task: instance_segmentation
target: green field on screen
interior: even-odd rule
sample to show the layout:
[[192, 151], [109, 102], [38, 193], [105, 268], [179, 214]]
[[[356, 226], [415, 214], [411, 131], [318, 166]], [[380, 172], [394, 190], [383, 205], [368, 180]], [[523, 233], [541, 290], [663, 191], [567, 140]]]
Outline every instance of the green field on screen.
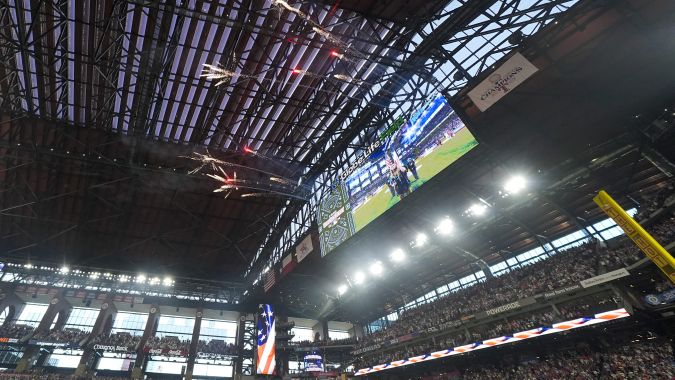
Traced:
[[[412, 182], [411, 187], [413, 191], [444, 169], [477, 145], [477, 140], [466, 127], [460, 130], [452, 139], [447, 139], [438, 147], [426, 155], [419, 157], [416, 161], [419, 180], [415, 180], [410, 172], [409, 177]], [[352, 212], [356, 231], [364, 227], [401, 200], [398, 196], [392, 196], [386, 184], [379, 188], [374, 195], [369, 197], [365, 202]]]

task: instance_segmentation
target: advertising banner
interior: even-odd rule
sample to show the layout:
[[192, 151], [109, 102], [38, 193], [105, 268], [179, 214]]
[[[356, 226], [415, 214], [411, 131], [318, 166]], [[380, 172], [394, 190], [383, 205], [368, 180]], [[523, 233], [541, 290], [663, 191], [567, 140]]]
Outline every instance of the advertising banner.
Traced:
[[628, 276], [631, 274], [624, 268], [616, 270], [597, 276], [581, 281], [580, 283], [583, 288], [587, 288], [604, 283], [609, 282], [622, 277]]
[[469, 90], [468, 96], [479, 109], [484, 112], [503, 97], [511, 90], [518, 86], [539, 70], [520, 53], [516, 53], [493, 72], [489, 76], [470, 91]]
[[646, 303], [652, 306], [656, 306], [664, 304], [668, 304], [675, 303], [675, 289], [671, 289], [658, 294], [650, 294], [644, 297]]

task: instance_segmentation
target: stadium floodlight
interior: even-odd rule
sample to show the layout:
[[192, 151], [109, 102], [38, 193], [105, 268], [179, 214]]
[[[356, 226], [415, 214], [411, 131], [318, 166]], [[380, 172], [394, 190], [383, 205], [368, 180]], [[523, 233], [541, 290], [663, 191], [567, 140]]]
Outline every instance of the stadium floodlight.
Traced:
[[477, 216], [482, 216], [486, 213], [487, 209], [487, 205], [480, 203], [473, 203], [475, 204], [471, 205], [467, 211], [470, 215]]
[[173, 281], [171, 277], [165, 277], [163, 280], [163, 285], [166, 286], [171, 286], [173, 283]]
[[416, 235], [415, 242], [415, 246], [418, 247], [424, 246], [427, 243], [428, 239], [427, 235], [423, 233], [419, 233]]
[[124, 275], [120, 275], [122, 276], [119, 276], [118, 281], [122, 283], [126, 283], [129, 279], [128, 276]]
[[29, 263], [28, 263], [23, 266], [27, 269], [32, 269], [33, 267], [33, 265]]
[[521, 175], [514, 175], [507, 180], [504, 185], [504, 191], [509, 194], [516, 194], [520, 192], [526, 188], [527, 182], [525, 178]]
[[60, 273], [67, 274], [69, 272], [69, 268], [66, 266], [62, 266], [60, 269]]
[[354, 273], [353, 278], [353, 282], [358, 285], [363, 283], [365, 280], [365, 275], [363, 272], [359, 271], [358, 271]]
[[450, 234], [454, 230], [454, 226], [452, 221], [450, 218], [446, 217], [447, 218], [442, 219], [438, 225], [436, 229], [437, 233], [441, 235], [446, 235]]
[[404, 260], [405, 258], [405, 253], [402, 249], [398, 248], [394, 250], [390, 255], [391, 260], [395, 262], [400, 262]]
[[136, 277], [136, 282], [139, 283], [145, 283], [146, 279], [146, 276], [142, 274], [141, 274]]
[[337, 287], [338, 292], [338, 295], [343, 295], [348, 289], [347, 285], [343, 284], [342, 284]]
[[98, 279], [100, 275], [100, 273], [96, 272], [92, 272], [89, 277], [91, 278], [89, 279]]
[[160, 283], [160, 279], [157, 277], [153, 277], [150, 281], [152, 285], [158, 285]]
[[369, 270], [373, 275], [380, 276], [383, 272], [384, 269], [382, 263], [379, 261], [377, 261], [370, 265]]

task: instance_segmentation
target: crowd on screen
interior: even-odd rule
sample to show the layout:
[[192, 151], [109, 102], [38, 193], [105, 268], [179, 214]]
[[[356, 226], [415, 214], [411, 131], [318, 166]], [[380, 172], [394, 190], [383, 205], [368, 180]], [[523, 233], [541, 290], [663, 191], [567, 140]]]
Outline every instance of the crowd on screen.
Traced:
[[175, 350], [188, 351], [190, 346], [191, 340], [182, 340], [175, 336], [167, 336], [161, 337], [152, 336], [154, 337], [149, 337], [145, 344], [145, 348], [156, 349], [164, 349]]
[[670, 344], [662, 341], [646, 341], [607, 349], [600, 352], [594, 352], [583, 350], [576, 352], [559, 353], [553, 356], [514, 364], [489, 365], [466, 369], [460, 374], [456, 372], [439, 377], [434, 377], [440, 380], [446, 379], [479, 380], [513, 379], [526, 380], [560, 379], [641, 380], [671, 380], [675, 375], [675, 364], [673, 360], [673, 352]]
[[82, 331], [78, 329], [67, 328], [62, 330], [55, 330], [46, 331], [35, 334], [32, 338], [36, 340], [56, 343], [73, 344], [77, 344], [90, 334], [88, 332]]
[[213, 339], [207, 342], [204, 340], [199, 340], [197, 350], [197, 352], [212, 354], [223, 355], [235, 355], [237, 352], [236, 345], [229, 343], [229, 344], [224, 341], [220, 339]]
[[141, 340], [141, 336], [136, 336], [132, 335], [127, 332], [116, 332], [118, 333], [102, 334], [98, 335], [91, 341], [90, 345], [100, 345], [122, 347], [126, 347], [134, 351], [138, 346]]
[[550, 307], [537, 311], [506, 318], [500, 318], [496, 321], [476, 326], [464, 331], [439, 338], [431, 339], [426, 339], [421, 342], [398, 346], [396, 350], [366, 354], [356, 360], [354, 364], [357, 369], [369, 367], [448, 348], [452, 348], [464, 345], [532, 329], [582, 317], [592, 316], [596, 313], [616, 309], [619, 301], [613, 294], [600, 293], [565, 303], [558, 307], [558, 313]]
[[0, 327], [0, 338], [7, 338], [20, 339], [28, 335], [33, 333], [35, 327], [26, 325], [6, 323], [6, 324]]
[[[430, 302], [405, 311], [388, 328], [366, 335], [358, 344], [356, 349], [389, 340], [447, 322], [457, 320], [464, 316], [472, 315], [478, 312], [501, 306], [520, 299], [577, 284], [582, 280], [633, 264], [644, 256], [633, 243], [626, 242], [615, 248], [608, 248], [595, 240], [560, 252], [551, 257], [462, 289]], [[649, 228], [650, 232], [660, 241], [665, 243], [675, 241], [675, 218], [671, 217], [666, 218], [656, 225]]]

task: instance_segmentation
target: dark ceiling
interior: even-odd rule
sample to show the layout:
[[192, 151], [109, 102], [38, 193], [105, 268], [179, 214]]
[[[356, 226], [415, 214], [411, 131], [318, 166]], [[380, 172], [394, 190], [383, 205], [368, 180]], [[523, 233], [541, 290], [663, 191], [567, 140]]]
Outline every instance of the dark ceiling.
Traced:
[[[95, 2], [30, 0], [4, 2], [0, 7], [0, 251], [4, 260], [56, 263], [218, 280], [241, 280], [248, 267], [266, 265], [275, 244], [306, 201], [271, 196], [243, 197], [244, 191], [213, 193], [218, 183], [200, 173], [189, 174], [198, 164], [184, 157], [194, 152], [208, 153], [232, 164], [226, 171], [252, 182], [268, 182], [270, 171], [310, 184], [324, 172], [334, 172], [362, 148], [376, 130], [439, 90], [451, 99], [482, 144], [325, 260], [314, 255], [274, 290], [298, 307], [291, 312], [312, 317], [330, 310], [324, 302], [344, 273], [365, 257], [381, 254], [381, 241], [401, 242], [441, 214], [456, 214], [478, 197], [490, 197], [501, 178], [513, 169], [525, 170], [540, 182], [528, 201], [483, 223], [466, 225], [461, 247], [493, 263], [499, 251], [518, 251], [537, 245], [537, 235], [552, 238], [576, 228], [572, 219], [550, 200], [591, 221], [600, 217], [589, 198], [600, 186], [637, 197], [641, 188], [650, 193], [662, 185], [665, 176], [640, 155], [644, 143], [632, 133], [660, 115], [664, 104], [672, 103], [673, 76], [672, 1], [592, 2], [540, 1], [327, 1], [323, 2], [237, 1], [186, 1], [177, 6], [154, 2], [104, 0]], [[443, 278], [465, 272], [471, 260], [429, 251], [429, 257], [388, 280], [339, 309], [343, 318], [380, 314], [385, 308], [421, 294]], [[461, 90], [481, 80], [493, 64], [517, 47], [541, 68], [539, 73], [484, 114], [477, 114]], [[230, 68], [236, 76], [221, 86], [201, 76], [204, 63]], [[592, 160], [633, 144], [631, 148], [595, 168], [584, 170]], [[529, 37], [522, 44], [508, 38], [516, 30]], [[572, 172], [575, 176], [555, 185]]]
[[[307, 20], [272, 1], [187, 1], [175, 6], [162, 2], [88, 1], [5, 1], [0, 7], [0, 100], [2, 168], [0, 174], [1, 190], [0, 245], [4, 259], [50, 262], [213, 279], [240, 280], [273, 227], [276, 216], [287, 203], [285, 198], [263, 196], [244, 199], [239, 191], [225, 199], [222, 193], [212, 193], [218, 183], [200, 173], [186, 174], [199, 164], [183, 158], [194, 152], [207, 153], [240, 167], [227, 167], [228, 174], [250, 181], [269, 181], [260, 170], [277, 173], [296, 181], [323, 151], [315, 149], [316, 141], [334, 134], [345, 113], [341, 108], [364, 92], [360, 80], [371, 80], [381, 73], [378, 61], [401, 53], [393, 50], [423, 21], [394, 24], [329, 5], [306, 3], [293, 5], [332, 37], [323, 39]], [[201, 76], [204, 63], [231, 69], [237, 75], [221, 86]], [[347, 43], [358, 58], [345, 51], [340, 59], [330, 54]]]

